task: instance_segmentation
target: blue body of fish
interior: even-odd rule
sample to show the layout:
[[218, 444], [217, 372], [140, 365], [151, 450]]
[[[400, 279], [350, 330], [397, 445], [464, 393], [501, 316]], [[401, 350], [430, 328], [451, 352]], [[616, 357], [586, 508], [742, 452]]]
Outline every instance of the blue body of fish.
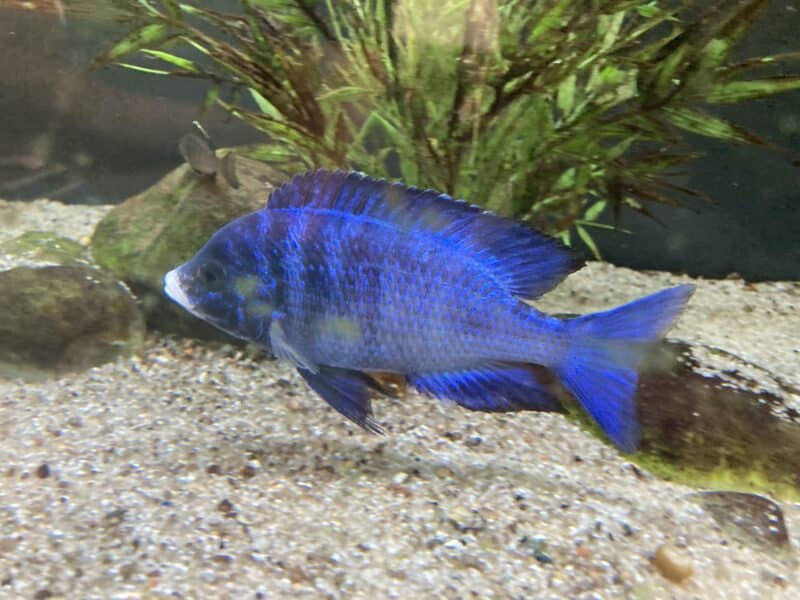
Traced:
[[337, 410], [366, 429], [379, 432], [370, 403], [371, 391], [382, 389], [371, 373], [386, 372], [404, 375], [409, 384], [426, 394], [453, 401], [472, 410], [495, 411], [531, 410], [558, 411], [562, 406], [531, 365], [552, 371], [622, 451], [635, 451], [639, 433], [634, 400], [638, 363], [647, 344], [659, 338], [681, 312], [694, 288], [688, 285], [667, 289], [609, 311], [563, 320], [541, 313], [524, 301], [540, 296], [580, 265], [559, 243], [525, 226], [441, 194], [368, 178], [362, 174], [320, 171], [297, 176], [273, 192], [265, 208], [235, 220], [219, 230], [191, 260], [165, 275], [165, 293], [189, 311], [234, 336], [264, 344], [278, 357], [291, 361], [310, 386]]

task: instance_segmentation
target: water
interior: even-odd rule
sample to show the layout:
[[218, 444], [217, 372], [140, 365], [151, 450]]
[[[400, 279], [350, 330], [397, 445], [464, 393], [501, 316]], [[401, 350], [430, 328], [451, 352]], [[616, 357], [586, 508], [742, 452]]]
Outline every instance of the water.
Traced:
[[[797, 558], [800, 523], [800, 243], [800, 91], [714, 110], [771, 141], [777, 149], [687, 137], [688, 149], [706, 154], [670, 177], [673, 184], [699, 190], [714, 201], [688, 199], [684, 208], [651, 205], [658, 221], [626, 211], [619, 224], [630, 233], [589, 229], [605, 263], [592, 262], [535, 303], [548, 314], [580, 314], [604, 310], [671, 285], [694, 282], [698, 290], [668, 339], [652, 349], [642, 370], [636, 406], [644, 430], [639, 453], [623, 456], [613, 449], [555, 380], [551, 381], [568, 415], [471, 413], [413, 394], [397, 376], [383, 381], [398, 397], [374, 399], [376, 417], [389, 435], [375, 439], [353, 428], [310, 392], [293, 368], [206, 326], [163, 297], [161, 278], [222, 224], [261, 205], [284, 175], [236, 150], [234, 178], [214, 170], [229, 148], [264, 142], [265, 136], [219, 109], [200, 114], [206, 83], [190, 78], [158, 77], [119, 68], [87, 69], [87, 64], [128, 30], [104, 1], [0, 2], [0, 597], [143, 597], [160, 594], [190, 597], [466, 597], [470, 595], [508, 597], [799, 597]], [[737, 57], [799, 51], [800, 3], [770, 2], [737, 51]], [[218, 156], [205, 155], [200, 173], [185, 165], [177, 144], [200, 116]], [[451, 14], [437, 9], [424, 18], [431, 37], [453, 33], [435, 20]], [[491, 5], [477, 1], [479, 31], [493, 31]], [[240, 3], [222, 0], [198, 4], [224, 10]], [[474, 47], [493, 48], [491, 36], [475, 36]], [[308, 82], [329, 63], [306, 65]], [[796, 62], [777, 67], [773, 73], [798, 74]], [[590, 248], [572, 231], [576, 250], [590, 256]], [[599, 222], [613, 223], [612, 210], [604, 210]], [[417, 90], [407, 90], [406, 102], [413, 107]]]
[[[122, 28], [113, 21], [107, 3], [81, 2], [78, 14], [61, 23], [54, 11], [0, 8], [2, 80], [6, 82], [0, 104], [0, 197], [23, 200], [45, 196], [75, 203], [118, 203], [154, 182], [181, 162], [176, 141], [190, 129], [206, 84], [196, 81], [145, 76], [122, 69], [103, 69], [86, 74], [85, 64], [121, 35]], [[753, 146], [731, 146], [700, 139], [692, 140], [693, 148], [707, 155], [691, 163], [677, 183], [702, 191], [713, 199], [713, 204], [692, 200], [684, 210], [653, 208], [663, 225], [631, 213], [619, 223], [632, 234], [595, 233], [603, 257], [613, 263], [637, 268], [666, 269], [719, 278], [735, 272], [750, 281], [800, 278], [800, 246], [795, 243], [795, 232], [800, 230], [798, 153], [800, 148], [800, 91], [740, 106], [722, 108], [720, 112], [785, 149], [786, 155]], [[800, 19], [792, 4], [772, 3], [739, 52], [742, 56], [793, 51], [794, 33]], [[219, 146], [256, 142], [264, 138], [217, 111], [204, 121]]]
[[[69, 203], [116, 204], [152, 184], [181, 162], [176, 141], [192, 129], [192, 122], [198, 115], [197, 97], [201, 97], [205, 86], [199, 82], [140, 76], [124, 69], [88, 70], [89, 62], [125, 31], [113, 18], [106, 2], [86, 3], [86, 8], [62, 23], [53, 11], [0, 8], [0, 28], [4, 34], [0, 43], [5, 58], [0, 65], [5, 83], [0, 105], [0, 129], [3, 141], [0, 150], [0, 197], [23, 201], [46, 196]], [[204, 121], [219, 145], [230, 145], [251, 142], [261, 138], [237, 122], [216, 111]]]

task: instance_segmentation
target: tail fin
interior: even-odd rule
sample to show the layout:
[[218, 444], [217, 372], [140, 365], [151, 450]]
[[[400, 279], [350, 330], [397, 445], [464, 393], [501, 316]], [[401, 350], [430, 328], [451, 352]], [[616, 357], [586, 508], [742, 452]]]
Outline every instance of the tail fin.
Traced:
[[565, 385], [618, 448], [624, 452], [636, 451], [639, 435], [639, 428], [634, 397], [638, 381], [637, 368], [648, 343], [655, 341], [670, 327], [683, 309], [694, 290], [693, 285], [682, 285], [661, 291], [608, 311], [586, 315], [566, 322], [573, 346], [565, 363], [555, 370]]

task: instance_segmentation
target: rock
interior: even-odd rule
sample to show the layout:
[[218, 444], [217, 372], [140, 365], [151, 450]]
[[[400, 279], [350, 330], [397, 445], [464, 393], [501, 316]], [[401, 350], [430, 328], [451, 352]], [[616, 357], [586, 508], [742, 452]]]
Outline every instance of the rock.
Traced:
[[[758, 379], [746, 374], [755, 372], [756, 368], [733, 356], [725, 356], [725, 368], [720, 368], [715, 361], [722, 350], [698, 344], [665, 340], [654, 346], [641, 369], [636, 401], [642, 433], [638, 451], [626, 458], [658, 476], [700, 488], [730, 487], [739, 491], [772, 493], [781, 499], [796, 500], [800, 497], [800, 421], [791, 399], [793, 390], [786, 384], [784, 393], [769, 391], [781, 386], [772, 382], [774, 376], [768, 372], [758, 372]], [[573, 419], [586, 429], [606, 441], [605, 437], [580, 409], [575, 410], [573, 400], [562, 392], [558, 392]]]
[[144, 324], [142, 314], [129, 291], [111, 276], [93, 265], [89, 249], [74, 239], [49, 231], [27, 231], [18, 236], [0, 241], [0, 272], [0, 320], [0, 375], [37, 379], [106, 362], [121, 354], [135, 351], [143, 342]]
[[800, 421], [794, 413], [789, 390], [778, 393], [770, 392], [771, 372], [758, 373], [758, 380], [744, 374], [750, 370], [743, 360], [731, 356], [724, 370], [715, 365], [721, 350], [695, 344], [665, 342], [644, 370], [637, 395], [637, 403], [643, 431], [641, 449], [635, 460], [642, 466], [658, 475], [704, 488], [725, 488], [740, 491], [772, 492], [782, 498], [800, 498]]
[[24, 266], [28, 267], [57, 265], [64, 266], [86, 266], [91, 264], [91, 257], [88, 249], [75, 240], [63, 237], [51, 232], [43, 231], [28, 231], [17, 237], [0, 242], [0, 270]]
[[137, 351], [143, 343], [145, 330], [144, 320], [130, 292], [110, 275], [88, 266], [50, 266], [37, 268], [20, 267], [0, 272], [0, 376], [39, 379], [100, 364]]
[[694, 493], [688, 496], [703, 507], [727, 533], [741, 543], [751, 546], [760, 546], [768, 548], [770, 552], [790, 548], [790, 539], [780, 505], [768, 498], [754, 494], [728, 491], [707, 491]]
[[273, 185], [281, 179], [280, 175], [265, 163], [240, 156], [237, 160], [237, 173], [240, 186], [235, 190], [222, 178], [199, 177], [188, 164], [180, 166], [144, 192], [129, 199], [109, 212], [96, 228], [91, 243], [95, 260], [129, 285], [141, 300], [148, 323], [159, 329], [197, 337], [222, 339], [223, 335], [178, 307], [163, 295], [162, 280], [166, 272], [189, 259], [217, 229], [235, 218], [264, 206]]
[[662, 544], [656, 551], [652, 560], [653, 564], [664, 577], [675, 583], [680, 583], [686, 580], [693, 574], [692, 559], [688, 552], [671, 544]]

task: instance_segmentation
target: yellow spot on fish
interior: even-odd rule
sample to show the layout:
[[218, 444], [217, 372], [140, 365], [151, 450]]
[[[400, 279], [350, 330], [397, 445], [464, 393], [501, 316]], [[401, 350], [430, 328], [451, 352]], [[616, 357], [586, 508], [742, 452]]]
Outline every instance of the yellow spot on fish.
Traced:
[[354, 318], [340, 317], [322, 318], [319, 323], [321, 333], [350, 342], [357, 342], [361, 341], [362, 335], [359, 323]]
[[271, 315], [274, 311], [274, 306], [266, 302], [259, 300], [252, 300], [246, 304], [246, 312], [249, 316], [262, 318]]
[[240, 276], [235, 279], [234, 284], [234, 289], [242, 298], [248, 298], [254, 295], [259, 286], [259, 279], [255, 276]]

